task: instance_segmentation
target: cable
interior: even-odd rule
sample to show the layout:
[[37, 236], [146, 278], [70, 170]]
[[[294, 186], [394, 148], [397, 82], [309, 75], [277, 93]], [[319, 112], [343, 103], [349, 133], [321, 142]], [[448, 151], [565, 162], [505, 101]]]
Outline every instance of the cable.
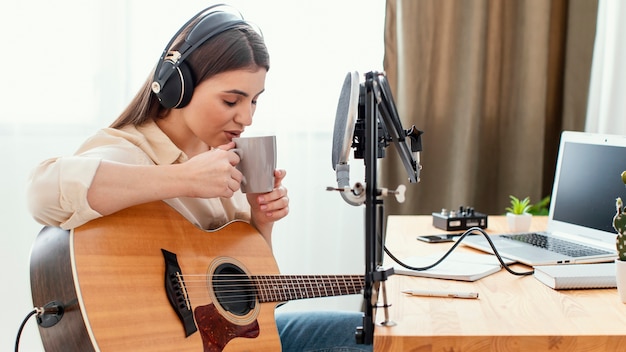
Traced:
[[450, 249], [438, 260], [434, 263], [430, 265], [423, 267], [413, 267], [409, 265], [402, 262], [390, 252], [386, 246], [384, 248], [385, 253], [397, 263], [402, 266], [410, 270], [420, 271], [424, 271], [432, 268], [440, 264], [462, 241], [465, 237], [471, 234], [476, 230], [486, 238], [496, 257], [500, 263], [502, 267], [510, 273], [514, 275], [521, 276], [525, 276], [534, 274], [534, 270], [523, 272], [517, 272], [511, 269], [504, 261], [498, 252], [496, 248], [489, 235], [485, 231], [480, 228], [476, 227], [472, 227], [464, 232]]
[[15, 352], [18, 352], [20, 338], [26, 323], [33, 315], [37, 315], [37, 322], [40, 327], [47, 328], [56, 325], [62, 318], [64, 314], [65, 309], [65, 305], [57, 301], [52, 301], [41, 307], [36, 307], [30, 312], [27, 315], [20, 325], [17, 335], [15, 345]]
[[43, 308], [35, 308], [30, 312], [29, 312], [22, 322], [19, 328], [16, 339], [15, 346], [15, 352], [18, 352], [19, 348], [19, 343], [22, 332], [25, 326], [25, 325], [31, 317], [37, 314], [40, 314], [40, 312], [43, 312]]

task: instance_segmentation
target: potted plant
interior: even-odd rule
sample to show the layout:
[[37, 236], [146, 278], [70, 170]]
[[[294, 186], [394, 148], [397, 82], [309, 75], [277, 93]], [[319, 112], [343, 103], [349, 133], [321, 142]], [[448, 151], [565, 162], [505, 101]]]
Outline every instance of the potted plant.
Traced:
[[[616, 213], [613, 218], [613, 227], [617, 233], [616, 240], [616, 248], [618, 255], [615, 261], [616, 267], [616, 280], [618, 292], [623, 303], [626, 303], [626, 210], [623, 205], [621, 197], [617, 197], [615, 205], [616, 207]], [[621, 175], [622, 181], [626, 186], [626, 170]]]
[[521, 200], [511, 194], [510, 197], [511, 205], [504, 210], [508, 211], [506, 215], [509, 228], [511, 232], [524, 232], [529, 230], [531, 224], [532, 216], [529, 212], [531, 206], [529, 196]]

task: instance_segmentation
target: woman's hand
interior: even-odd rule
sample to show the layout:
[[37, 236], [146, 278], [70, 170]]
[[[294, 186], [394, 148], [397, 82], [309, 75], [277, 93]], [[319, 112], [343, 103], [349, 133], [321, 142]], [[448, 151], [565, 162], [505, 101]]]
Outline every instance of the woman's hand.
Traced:
[[181, 165], [187, 169], [185, 171], [188, 178], [189, 193], [188, 196], [202, 198], [214, 198], [218, 197], [229, 198], [239, 189], [243, 177], [242, 173], [234, 166], [239, 163], [240, 159], [238, 155], [230, 150], [235, 146], [234, 141], [211, 150], [197, 155]]
[[247, 199], [251, 206], [251, 222], [261, 233], [271, 246], [271, 233], [274, 222], [283, 218], [289, 214], [289, 201], [287, 189], [282, 185], [282, 181], [286, 175], [286, 170], [278, 169], [274, 171], [275, 182], [273, 190], [267, 193], [247, 193]]

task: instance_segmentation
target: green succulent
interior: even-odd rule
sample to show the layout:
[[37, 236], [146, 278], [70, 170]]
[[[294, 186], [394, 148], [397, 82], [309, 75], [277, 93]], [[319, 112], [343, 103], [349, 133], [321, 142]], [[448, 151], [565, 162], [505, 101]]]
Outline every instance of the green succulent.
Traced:
[[[626, 210], [623, 205], [622, 197], [618, 197], [615, 204], [616, 208], [616, 213], [613, 219], [613, 227], [617, 233], [616, 242], [616, 247], [618, 254], [620, 260], [626, 261]], [[622, 182], [626, 185], [626, 170], [621, 175]]]
[[512, 205], [504, 209], [508, 212], [519, 215], [522, 214], [528, 213], [528, 212], [531, 208], [530, 199], [531, 198], [527, 197], [522, 200], [512, 195], [510, 195], [511, 204]]
[[620, 260], [626, 261], [626, 214], [624, 211], [622, 199], [619, 196], [616, 200], [616, 213], [613, 219], [613, 226], [617, 233], [616, 243], [616, 247], [618, 254]]

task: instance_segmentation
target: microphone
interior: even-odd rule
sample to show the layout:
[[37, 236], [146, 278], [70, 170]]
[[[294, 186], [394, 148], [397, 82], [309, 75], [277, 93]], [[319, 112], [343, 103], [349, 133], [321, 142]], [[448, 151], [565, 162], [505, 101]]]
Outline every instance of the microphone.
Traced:
[[[350, 187], [350, 167], [348, 163], [351, 149], [355, 147], [355, 158], [363, 158], [365, 143], [370, 143], [370, 147], [377, 147], [379, 157], [384, 156], [383, 148], [391, 141], [397, 144], [398, 151], [409, 176], [410, 182], [418, 182], [420, 168], [419, 153], [421, 149], [421, 132], [414, 127], [408, 130], [403, 129], [395, 107], [391, 92], [383, 75], [373, 72], [366, 74], [366, 79], [374, 81], [372, 85], [373, 93], [377, 99], [375, 116], [379, 130], [383, 133], [379, 141], [365, 141], [365, 136], [359, 134], [363, 127], [359, 122], [368, 116], [357, 116], [364, 103], [359, 101], [363, 93], [357, 72], [349, 72], [345, 78], [338, 102], [333, 133], [332, 158], [332, 165], [336, 173], [337, 187], [326, 187], [330, 191], [340, 191], [342, 197], [349, 205], [358, 206], [364, 204], [366, 195], [365, 189], [367, 185], [357, 182], [354, 187]], [[375, 193], [379, 196], [394, 195], [399, 203], [405, 202], [405, 186], [401, 185], [395, 190], [390, 190], [385, 188], [377, 189]], [[411, 140], [410, 149], [406, 142], [407, 136]], [[365, 114], [362, 110], [361, 114]]]

